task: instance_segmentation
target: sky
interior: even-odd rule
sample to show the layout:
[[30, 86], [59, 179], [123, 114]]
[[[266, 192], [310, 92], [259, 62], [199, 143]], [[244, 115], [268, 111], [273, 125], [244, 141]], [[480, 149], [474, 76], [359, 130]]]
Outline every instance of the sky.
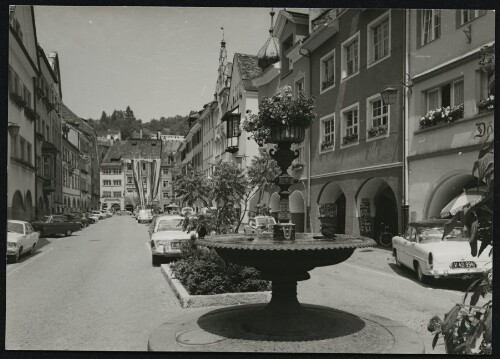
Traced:
[[35, 6], [35, 19], [38, 42], [47, 54], [53, 50], [58, 51], [61, 73], [63, 102], [80, 117], [99, 119], [103, 110], [109, 115], [115, 110], [125, 110], [126, 106], [130, 106], [136, 117], [144, 122], [163, 116], [187, 115], [190, 110], [199, 110], [213, 98], [217, 76], [219, 52], [223, 26], [229, 62], [236, 52], [256, 55], [269, 36], [270, 18], [270, 8], [191, 8], [169, 7], [107, 7]]

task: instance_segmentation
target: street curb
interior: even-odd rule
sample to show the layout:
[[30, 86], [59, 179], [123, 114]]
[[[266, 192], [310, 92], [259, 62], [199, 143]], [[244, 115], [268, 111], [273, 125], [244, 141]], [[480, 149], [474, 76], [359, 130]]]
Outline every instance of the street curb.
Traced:
[[174, 293], [179, 300], [181, 305], [183, 308], [206, 307], [213, 306], [234, 305], [247, 304], [266, 303], [270, 301], [271, 297], [271, 291], [257, 292], [235, 293], [230, 293], [211, 295], [190, 295], [180, 282], [180, 281], [175, 278], [168, 264], [161, 264], [161, 270]]

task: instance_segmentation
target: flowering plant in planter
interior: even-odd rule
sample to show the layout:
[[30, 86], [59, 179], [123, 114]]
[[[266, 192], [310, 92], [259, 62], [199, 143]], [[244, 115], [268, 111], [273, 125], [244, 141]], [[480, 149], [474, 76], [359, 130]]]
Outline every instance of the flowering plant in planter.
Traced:
[[24, 108], [26, 106], [26, 102], [24, 100], [21, 96], [14, 92], [11, 92], [10, 95], [10, 97], [15, 104], [20, 108]]
[[323, 151], [328, 150], [333, 148], [334, 144], [334, 142], [332, 141], [325, 141], [321, 143], [321, 150]]
[[290, 86], [286, 86], [280, 90], [278, 94], [271, 97], [272, 98], [264, 97], [260, 100], [259, 107], [259, 114], [253, 114], [250, 113], [246, 115], [243, 124], [243, 129], [252, 135], [248, 138], [253, 138], [261, 146], [269, 140], [273, 128], [281, 126], [289, 128], [296, 127], [304, 129], [309, 127], [316, 116], [314, 109], [314, 98], [307, 98], [301, 93], [295, 98], [293, 98], [293, 93]]
[[477, 106], [479, 110], [479, 112], [485, 112], [483, 111], [493, 110], [495, 106], [495, 99], [494, 95], [490, 95], [490, 96], [478, 102]]
[[347, 135], [343, 137], [343, 144], [347, 144], [355, 142], [359, 141], [358, 140], [358, 133], [352, 133], [354, 134]]
[[368, 130], [368, 136], [370, 137], [374, 137], [382, 135], [387, 133], [388, 129], [388, 125], [387, 124], [383, 124], [378, 126], [373, 126], [369, 129]]
[[463, 104], [459, 104], [461, 105], [443, 107], [431, 110], [424, 116], [419, 120], [419, 125], [420, 123], [421, 128], [424, 128], [436, 125], [440, 122], [446, 122], [450, 123], [463, 116], [464, 106]]
[[38, 113], [34, 110], [28, 107], [25, 107], [24, 112], [25, 116], [29, 119], [33, 121], [34, 121], [39, 117]]

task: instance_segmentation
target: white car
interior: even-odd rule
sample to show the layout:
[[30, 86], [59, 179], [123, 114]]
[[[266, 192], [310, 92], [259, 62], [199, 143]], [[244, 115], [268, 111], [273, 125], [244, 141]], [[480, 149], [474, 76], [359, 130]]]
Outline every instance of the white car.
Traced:
[[94, 210], [90, 213], [93, 215], [97, 215], [100, 220], [107, 218], [107, 217], [102, 211]]
[[245, 234], [262, 233], [272, 233], [274, 224], [276, 224], [274, 217], [270, 216], [257, 216], [250, 219], [247, 225], [244, 225], [243, 229]]
[[181, 211], [181, 215], [185, 216], [187, 213], [187, 215], [191, 215], [194, 214], [194, 209], [191, 207], [183, 207]]
[[185, 217], [178, 215], [163, 215], [165, 216], [160, 216], [156, 219], [154, 228], [153, 228], [150, 241], [152, 254], [152, 266], [159, 266], [164, 258], [177, 258], [180, 256], [181, 252], [180, 248], [183, 241], [187, 241], [191, 239], [196, 239], [196, 233], [194, 232], [187, 233], [182, 230], [182, 222]]
[[34, 231], [30, 223], [24, 221], [12, 220], [8, 220], [7, 225], [7, 257], [11, 259], [13, 262], [17, 262], [22, 254], [27, 253], [32, 253], [38, 243], [39, 237], [39, 233]]
[[98, 215], [91, 213], [89, 213], [88, 216], [88, 218], [92, 218], [95, 222], [96, 223], [98, 222], [100, 218], [99, 217]]
[[144, 210], [140, 210], [138, 215], [137, 217], [138, 223], [149, 223], [152, 221], [153, 217], [152, 211], [150, 209], [146, 209]]
[[440, 278], [452, 277], [465, 278], [479, 275], [491, 269], [492, 261], [490, 254], [492, 247], [488, 246], [479, 257], [472, 256], [468, 238], [463, 236], [462, 227], [456, 227], [443, 239], [444, 224], [449, 220], [443, 219], [435, 219], [409, 223], [405, 235], [392, 237], [393, 255], [398, 266], [405, 266], [415, 271], [420, 282], [425, 282], [429, 277]]

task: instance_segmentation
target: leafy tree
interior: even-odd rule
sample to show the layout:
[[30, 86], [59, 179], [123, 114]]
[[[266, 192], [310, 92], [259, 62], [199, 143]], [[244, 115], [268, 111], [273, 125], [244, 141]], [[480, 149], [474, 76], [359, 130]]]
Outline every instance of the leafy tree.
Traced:
[[182, 201], [191, 206], [199, 199], [204, 205], [208, 207], [209, 199], [210, 199], [211, 187], [209, 180], [204, 176], [203, 172], [195, 169], [189, 164], [185, 166], [175, 166], [173, 170], [173, 184], [176, 197], [182, 198]]
[[[467, 290], [462, 303], [455, 305], [444, 317], [444, 321], [436, 315], [431, 319], [427, 329], [435, 334], [432, 345], [435, 346], [440, 336], [444, 338], [447, 354], [492, 354], [492, 300], [481, 306], [477, 305], [480, 297], [492, 292], [492, 273], [491, 269], [481, 277], [473, 282]], [[471, 254], [478, 257], [492, 242], [493, 205], [494, 189], [494, 141], [487, 142], [493, 131], [493, 127], [482, 124], [477, 124], [480, 131], [479, 137], [485, 136], [482, 147], [479, 152], [478, 160], [474, 163], [473, 174], [477, 171], [479, 180], [486, 183], [489, 193], [478, 203], [465, 208], [457, 213], [445, 226], [443, 238], [450, 233], [459, 221], [463, 224], [469, 233], [469, 242], [471, 246]], [[469, 293], [472, 293], [469, 304], [465, 304]], [[482, 242], [478, 252], [478, 241]], [[492, 249], [489, 255], [492, 259]]]

